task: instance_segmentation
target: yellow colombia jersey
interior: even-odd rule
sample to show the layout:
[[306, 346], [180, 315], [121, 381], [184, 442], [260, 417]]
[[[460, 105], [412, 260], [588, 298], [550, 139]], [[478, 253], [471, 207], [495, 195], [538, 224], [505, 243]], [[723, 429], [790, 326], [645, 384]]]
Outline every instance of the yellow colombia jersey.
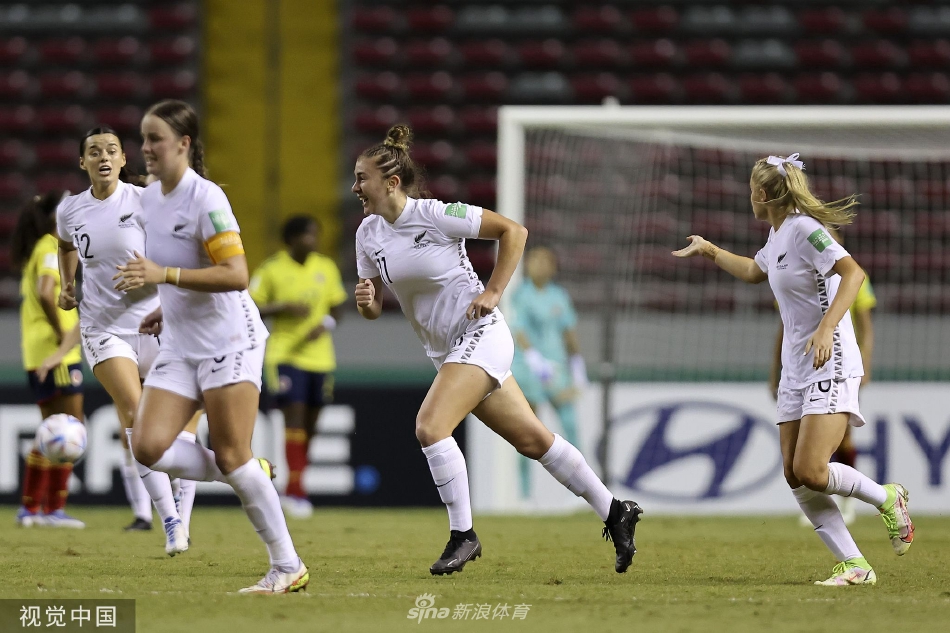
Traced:
[[857, 296], [850, 309], [852, 313], [868, 311], [876, 307], [877, 301], [870, 282], [867, 276], [859, 290]]
[[337, 368], [331, 334], [327, 332], [314, 341], [306, 341], [307, 334], [320, 324], [331, 308], [343, 303], [347, 298], [338, 268], [330, 258], [313, 252], [301, 266], [284, 250], [267, 259], [255, 272], [249, 286], [250, 293], [255, 302], [261, 306], [276, 303], [303, 303], [310, 306], [310, 313], [306, 318], [280, 314], [273, 317], [266, 353], [266, 363], [271, 369], [278, 364], [287, 364], [306, 371], [325, 373]]
[[[49, 276], [55, 279], [54, 297], [58, 297], [60, 290], [60, 277], [58, 267], [58, 241], [53, 235], [47, 234], [38, 241], [22, 274], [21, 287], [21, 297], [22, 301], [20, 309], [21, 323], [22, 355], [25, 369], [32, 370], [40, 366], [45, 359], [57, 351], [58, 347], [53, 329], [44, 313], [39, 299], [38, 284], [40, 277]], [[79, 319], [78, 310], [65, 311], [57, 308], [61, 330], [64, 334], [74, 328]], [[68, 365], [81, 362], [81, 354], [79, 344], [64, 358], [64, 363]]]

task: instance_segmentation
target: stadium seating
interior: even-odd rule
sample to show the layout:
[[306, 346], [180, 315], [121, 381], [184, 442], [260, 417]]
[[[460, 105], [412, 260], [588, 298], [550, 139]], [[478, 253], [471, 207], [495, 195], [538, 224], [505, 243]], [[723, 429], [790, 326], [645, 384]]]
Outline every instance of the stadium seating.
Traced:
[[[78, 136], [97, 123], [111, 124], [124, 138], [126, 154], [137, 162], [138, 128], [144, 108], [153, 101], [170, 97], [196, 100], [199, 62], [198, 0], [113, 2], [92, 0], [71, 3], [37, 0], [25, 3], [0, 3], [0, 203], [0, 227], [11, 226], [17, 210], [29, 196], [57, 187], [78, 191], [87, 185], [86, 177], [78, 170]], [[15, 284], [6, 283], [8, 258], [0, 258], [0, 288], [14, 288], [14, 293], [0, 292], [0, 307], [16, 302]], [[0, 237], [0, 253], [8, 253], [5, 237]]]

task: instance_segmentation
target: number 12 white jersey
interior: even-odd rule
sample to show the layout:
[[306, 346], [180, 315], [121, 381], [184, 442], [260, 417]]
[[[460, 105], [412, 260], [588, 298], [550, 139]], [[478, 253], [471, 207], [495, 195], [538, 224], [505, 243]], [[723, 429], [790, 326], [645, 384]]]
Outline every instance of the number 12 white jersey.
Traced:
[[[363, 220], [356, 233], [357, 270], [360, 278], [371, 279], [378, 276], [397, 298], [404, 313], [425, 347], [429, 357], [444, 357], [469, 326], [491, 321], [491, 314], [475, 322], [467, 321], [465, 312], [470, 303], [485, 290], [467, 258], [464, 239], [477, 238], [481, 223], [483, 208], [459, 203], [447, 204], [437, 200], [408, 198], [405, 208], [392, 225], [379, 215], [370, 215]], [[500, 316], [497, 308], [493, 313]]]
[[142, 319], [159, 306], [159, 300], [156, 286], [151, 284], [127, 293], [115, 290], [113, 276], [119, 271], [115, 268], [133, 258], [133, 252], [145, 254], [145, 234], [143, 226], [143, 212], [140, 200], [143, 189], [120, 181], [116, 191], [105, 200], [99, 200], [92, 195], [91, 188], [81, 193], [63, 199], [56, 210], [58, 238], [75, 245], [83, 268], [82, 295], [80, 318], [82, 330], [124, 335], [137, 333]]

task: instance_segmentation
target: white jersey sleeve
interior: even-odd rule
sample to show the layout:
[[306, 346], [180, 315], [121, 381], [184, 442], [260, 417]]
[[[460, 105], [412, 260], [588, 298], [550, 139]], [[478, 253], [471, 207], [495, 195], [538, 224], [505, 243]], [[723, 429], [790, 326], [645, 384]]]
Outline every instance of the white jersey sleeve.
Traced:
[[362, 228], [362, 224], [356, 235], [356, 250], [357, 270], [358, 274], [361, 279], [372, 279], [380, 276], [380, 272], [378, 266], [364, 246], [361, 238]]
[[769, 237], [767, 242], [756, 254], [754, 258], [755, 263], [757, 264], [761, 271], [767, 274], [769, 271], [768, 267], [769, 255], [769, 248], [772, 240], [772, 236], [774, 229], [770, 229]]
[[55, 215], [56, 217], [56, 231], [58, 239], [68, 242], [72, 242], [72, 236], [69, 231], [69, 211], [68, 209], [70, 197], [65, 197], [57, 206]]
[[423, 199], [418, 201], [420, 211], [426, 219], [430, 221], [435, 228], [447, 237], [452, 238], [474, 239], [478, 237], [482, 218], [483, 208], [458, 202], [448, 204], [434, 199]]
[[202, 241], [206, 241], [219, 233], [231, 231], [240, 233], [240, 229], [228, 199], [221, 188], [213, 183], [209, 183], [202, 195], [198, 199], [198, 229]]
[[795, 227], [799, 233], [796, 240], [801, 257], [821, 274], [827, 276], [837, 261], [850, 255], [842, 246], [831, 237], [823, 225], [813, 218], [807, 217], [800, 222], [796, 222]]

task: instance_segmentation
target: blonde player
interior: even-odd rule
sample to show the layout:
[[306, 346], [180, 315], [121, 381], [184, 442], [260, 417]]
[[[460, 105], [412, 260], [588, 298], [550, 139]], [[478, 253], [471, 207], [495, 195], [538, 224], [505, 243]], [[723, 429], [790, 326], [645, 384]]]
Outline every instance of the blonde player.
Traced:
[[[55, 209], [65, 192], [57, 191], [32, 198], [21, 211], [11, 239], [11, 251], [14, 266], [21, 271], [21, 293], [20, 320], [23, 362], [33, 396], [43, 418], [58, 413], [67, 413], [83, 421], [83, 404], [81, 356], [75, 341], [70, 335], [77, 321], [76, 315], [57, 308], [56, 297], [59, 291], [60, 279], [56, 258], [56, 224]], [[82, 529], [84, 522], [64, 513], [72, 464], [52, 465], [34, 446], [27, 457], [23, 483], [22, 505], [16, 516], [17, 524], [24, 527], [39, 525]], [[53, 353], [64, 340], [69, 343], [67, 351], [51, 371], [40, 371], [42, 361]]]
[[689, 236], [690, 245], [672, 254], [680, 258], [703, 255], [740, 280], [755, 284], [768, 280], [778, 302], [785, 333], [782, 351], [782, 372], [777, 407], [785, 476], [801, 509], [815, 527], [817, 533], [839, 561], [829, 579], [815, 583], [832, 586], [875, 584], [877, 576], [856, 545], [831, 495], [852, 496], [877, 508], [882, 514], [895, 554], [904, 555], [913, 543], [914, 527], [907, 510], [908, 492], [899, 484], [880, 485], [856, 470], [841, 463], [828, 463], [832, 454], [839, 445], [847, 425], [860, 426], [865, 423], [858, 405], [858, 390], [864, 370], [848, 312], [866, 275], [845, 249], [829, 237], [828, 227], [849, 224], [853, 217], [854, 197], [826, 204], [811, 194], [797, 153], [786, 158], [773, 156], [755, 162], [750, 181], [753, 216], [772, 225], [767, 243], [752, 259], [732, 254], [696, 235]]
[[[365, 217], [356, 234], [357, 266], [360, 280], [356, 290], [357, 305], [362, 317], [372, 320], [381, 316], [383, 283], [393, 292], [438, 372], [416, 418], [416, 434], [449, 517], [450, 538], [441, 557], [429, 568], [432, 574], [450, 574], [461, 570], [467, 562], [481, 555], [482, 547], [474, 531], [465, 458], [451, 434], [461, 421], [471, 412], [528, 458], [536, 459], [563, 485], [586, 500], [605, 523], [603, 536], [614, 541], [616, 552], [615, 571], [625, 573], [635, 552], [634, 529], [642, 510], [635, 502], [615, 500], [575, 447], [542, 426], [510, 372], [514, 349], [513, 338], [497, 305], [522, 254], [528, 233], [524, 227], [491, 211], [462, 203], [449, 204], [422, 198], [421, 178], [408, 152], [412, 133], [406, 126], [394, 126], [383, 142], [366, 149], [356, 161], [353, 191], [362, 203]], [[499, 241], [498, 261], [488, 285], [483, 287], [471, 266], [465, 250], [465, 240], [477, 238]]]
[[[131, 184], [126, 169], [126, 158], [116, 131], [107, 127], [95, 127], [81, 138], [79, 167], [88, 174], [92, 187], [80, 193], [64, 198], [57, 208], [57, 232], [59, 239], [59, 266], [63, 282], [58, 304], [64, 311], [79, 308], [74, 285], [79, 262], [83, 267], [83, 292], [80, 313], [82, 347], [88, 364], [115, 404], [122, 429], [120, 436], [126, 451], [126, 464], [122, 471], [126, 492], [136, 518], [127, 530], [151, 529], [151, 501], [161, 517], [166, 535], [166, 551], [171, 557], [188, 549], [186, 522], [179, 514], [171, 482], [165, 473], [150, 471], [132, 460], [125, 431], [130, 430], [142, 391], [141, 382], [147, 374], [158, 352], [158, 337], [138, 333], [140, 321], [159, 306], [158, 290], [152, 284], [127, 293], [115, 290], [112, 279], [117, 266], [125, 262], [132, 252], [144, 250], [145, 237], [140, 197], [144, 188]], [[185, 507], [191, 507], [196, 482], [184, 482], [180, 485]], [[195, 441], [194, 433], [182, 432], [184, 438]]]
[[[136, 460], [156, 470], [196, 481], [225, 481], [231, 485], [241, 500], [245, 512], [268, 549], [271, 568], [264, 578], [240, 593], [284, 593], [302, 590], [309, 581], [309, 572], [295, 551], [272, 479], [274, 471], [269, 461], [252, 457], [251, 440], [258, 407], [265, 343], [268, 333], [247, 290], [249, 276], [239, 228], [222, 188], [204, 178], [203, 155], [196, 112], [182, 101], [163, 101], [149, 108], [141, 124], [146, 170], [157, 178], [141, 195], [147, 259], [137, 252], [127, 264], [119, 266], [117, 289], [128, 293], [150, 283], [159, 285], [161, 308], [144, 319], [140, 329], [149, 333], [164, 332], [163, 345], [148, 375], [133, 429], [132, 447]], [[204, 401], [213, 451], [177, 437]]]

